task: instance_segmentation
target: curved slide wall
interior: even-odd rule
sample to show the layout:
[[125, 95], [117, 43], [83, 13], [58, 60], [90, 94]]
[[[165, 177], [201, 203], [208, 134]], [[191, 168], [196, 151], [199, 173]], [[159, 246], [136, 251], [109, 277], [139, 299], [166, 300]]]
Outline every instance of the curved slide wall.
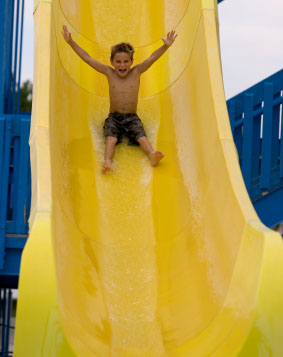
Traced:
[[[272, 351], [276, 356], [283, 348], [280, 338], [282, 315], [282, 282], [283, 254], [280, 236], [264, 227], [257, 218], [244, 186], [230, 129], [222, 82], [217, 25], [216, 3], [212, 0], [149, 1], [55, 0], [35, 2], [35, 89], [30, 140], [32, 161], [33, 193], [30, 237], [22, 258], [15, 344], [15, 356], [207, 356], [250, 356]], [[179, 35], [173, 46], [142, 76], [138, 113], [142, 119], [149, 138], [158, 149], [166, 154], [158, 168], [152, 169], [140, 148], [117, 145], [114, 174], [105, 176], [101, 174], [104, 147], [102, 124], [108, 113], [109, 105], [107, 83], [103, 75], [95, 72], [78, 58], [64, 41], [61, 34], [62, 24], [67, 24], [75, 40], [98, 60], [108, 64], [111, 45], [121, 41], [130, 41], [136, 49], [135, 62], [139, 63], [163, 43], [159, 40], [173, 27]]]

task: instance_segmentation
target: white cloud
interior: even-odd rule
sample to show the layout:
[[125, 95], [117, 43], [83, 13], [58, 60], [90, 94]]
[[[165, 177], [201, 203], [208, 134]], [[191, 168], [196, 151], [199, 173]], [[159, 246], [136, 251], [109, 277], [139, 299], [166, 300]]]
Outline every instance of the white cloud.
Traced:
[[283, 23], [282, 19], [283, 9], [283, 0], [226, 0], [219, 5], [219, 9], [221, 53], [223, 69], [225, 91], [227, 99], [242, 91], [277, 71], [283, 68], [283, 48], [282, 44], [283, 30]]
[[33, 76], [33, 0], [25, 0], [24, 24], [23, 40], [22, 63], [22, 70], [21, 81], [28, 79], [32, 80]]

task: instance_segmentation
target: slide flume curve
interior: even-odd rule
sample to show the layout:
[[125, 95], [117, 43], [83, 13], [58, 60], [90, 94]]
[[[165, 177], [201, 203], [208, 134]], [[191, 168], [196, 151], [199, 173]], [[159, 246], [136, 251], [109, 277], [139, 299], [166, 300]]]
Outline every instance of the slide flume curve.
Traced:
[[[102, 0], [36, 0], [35, 5], [35, 56], [33, 108], [30, 140], [33, 187], [30, 236], [22, 256], [14, 356], [84, 356], [251, 356], [271, 350], [275, 357], [283, 347], [280, 335], [283, 312], [282, 302], [283, 286], [280, 276], [283, 270], [283, 250], [280, 235], [268, 229], [259, 221], [245, 189], [230, 128], [223, 87], [219, 49], [217, 3], [213, 0], [182, 0], [174, 2], [167, 0], [110, 1]], [[129, 41], [136, 48], [134, 63], [140, 62], [162, 43], [160, 38], [174, 27], [179, 35], [173, 46], [142, 76], [138, 111], [150, 141], [166, 155], [159, 167], [152, 169], [140, 148], [117, 145], [114, 174], [105, 176], [101, 174], [104, 146], [102, 124], [109, 111], [107, 80], [82, 62], [65, 42], [61, 34], [62, 24], [68, 25], [75, 40], [93, 56], [104, 63], [109, 63], [110, 47], [120, 41]]]

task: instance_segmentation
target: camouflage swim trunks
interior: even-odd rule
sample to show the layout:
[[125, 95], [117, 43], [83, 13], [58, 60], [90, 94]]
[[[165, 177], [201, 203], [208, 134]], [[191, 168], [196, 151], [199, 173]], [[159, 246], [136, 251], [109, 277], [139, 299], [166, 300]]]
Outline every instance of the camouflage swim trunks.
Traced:
[[123, 114], [123, 113], [114, 112], [109, 114], [108, 118], [105, 120], [103, 128], [105, 137], [110, 136], [118, 138], [116, 145], [122, 142], [124, 136], [128, 137], [128, 145], [132, 146], [133, 145], [140, 145], [137, 141], [140, 137], [146, 136], [142, 123], [140, 119], [136, 113]]

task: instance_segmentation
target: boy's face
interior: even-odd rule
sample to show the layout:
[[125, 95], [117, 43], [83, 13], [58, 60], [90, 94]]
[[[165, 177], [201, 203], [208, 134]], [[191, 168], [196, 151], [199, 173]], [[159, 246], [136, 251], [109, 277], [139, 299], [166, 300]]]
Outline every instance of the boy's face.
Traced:
[[113, 59], [111, 62], [111, 63], [119, 77], [126, 77], [128, 73], [133, 62], [131, 59], [129, 54], [124, 52], [119, 52], [115, 54]]

